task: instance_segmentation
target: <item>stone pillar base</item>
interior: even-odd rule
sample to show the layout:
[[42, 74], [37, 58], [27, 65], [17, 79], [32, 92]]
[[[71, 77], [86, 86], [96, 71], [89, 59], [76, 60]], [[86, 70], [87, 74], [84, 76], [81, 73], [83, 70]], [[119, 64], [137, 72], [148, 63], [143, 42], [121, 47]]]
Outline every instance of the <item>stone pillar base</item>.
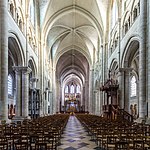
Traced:
[[11, 123], [11, 120], [7, 118], [8, 119], [4, 119], [4, 118], [1, 114], [0, 117], [0, 124]]
[[150, 124], [150, 118], [147, 118], [146, 120], [146, 124]]
[[16, 117], [13, 117], [12, 122], [15, 123], [19, 122], [20, 121], [21, 122], [25, 119], [32, 119], [29, 117], [18, 116], [14, 116]]
[[0, 124], [8, 124], [12, 122], [10, 119], [5, 120], [1, 119], [0, 120]]
[[[142, 117], [140, 117], [135, 120], [134, 121], [134, 122], [141, 123], [146, 123], [147, 121], [148, 120]], [[149, 117], [149, 121], [150, 123], [150, 119]]]

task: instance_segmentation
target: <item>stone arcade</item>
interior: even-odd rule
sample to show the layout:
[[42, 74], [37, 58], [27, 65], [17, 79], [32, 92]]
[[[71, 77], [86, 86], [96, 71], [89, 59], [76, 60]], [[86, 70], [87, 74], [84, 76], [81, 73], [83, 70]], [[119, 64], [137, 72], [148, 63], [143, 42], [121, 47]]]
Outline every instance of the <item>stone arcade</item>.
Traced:
[[0, 81], [0, 120], [4, 120], [9, 121], [27, 118], [36, 118], [40, 116], [44, 116], [57, 113], [78, 112], [84, 112], [97, 115], [103, 115], [104, 111], [103, 109], [108, 95], [100, 89], [105, 83], [109, 77], [108, 74], [110, 70], [110, 78], [117, 81], [119, 86], [117, 93], [117, 106], [132, 115], [135, 108], [136, 113], [134, 119], [138, 121], [144, 120], [149, 123], [150, 111], [150, 49], [149, 40], [150, 28], [149, 24], [150, 20], [150, 14], [149, 10], [150, 4], [149, 0], [133, 0], [135, 1], [125, 0], [62, 0], [1, 0], [0, 5], [1, 12], [0, 13]]

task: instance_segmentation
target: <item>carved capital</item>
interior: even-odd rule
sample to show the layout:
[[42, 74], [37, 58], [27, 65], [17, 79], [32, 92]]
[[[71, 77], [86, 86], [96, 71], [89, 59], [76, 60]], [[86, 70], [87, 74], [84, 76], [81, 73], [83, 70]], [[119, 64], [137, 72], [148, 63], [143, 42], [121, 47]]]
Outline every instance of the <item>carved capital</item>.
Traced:
[[26, 66], [13, 66], [13, 70], [18, 73], [21, 73], [28, 74], [32, 71], [31, 68], [30, 68]]
[[38, 78], [34, 77], [29, 80], [32, 82], [38, 82], [40, 80]]

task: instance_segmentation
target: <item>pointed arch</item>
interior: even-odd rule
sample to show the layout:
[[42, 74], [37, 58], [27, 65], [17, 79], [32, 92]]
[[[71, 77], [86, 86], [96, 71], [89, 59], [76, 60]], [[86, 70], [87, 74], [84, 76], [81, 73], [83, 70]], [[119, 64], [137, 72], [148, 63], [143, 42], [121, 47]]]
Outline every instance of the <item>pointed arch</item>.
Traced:
[[111, 8], [111, 16], [112, 14], [111, 21], [111, 29], [114, 27], [118, 19], [119, 14], [119, 10], [118, 12], [119, 8], [118, 5], [117, 0], [113, 0]]
[[30, 19], [31, 22], [34, 27], [35, 21], [35, 1], [34, 0], [30, 0], [29, 5], [28, 12]]
[[30, 57], [29, 60], [28, 65], [32, 70], [32, 75], [34, 78], [37, 74], [37, 67], [33, 57]]
[[25, 63], [25, 56], [23, 48], [21, 43], [17, 35], [15, 35], [17, 34], [11, 31], [9, 31], [8, 36], [8, 49], [9, 49], [8, 51], [10, 56], [12, 56], [12, 58], [14, 61], [14, 65], [19, 66], [17, 65], [23, 66]]

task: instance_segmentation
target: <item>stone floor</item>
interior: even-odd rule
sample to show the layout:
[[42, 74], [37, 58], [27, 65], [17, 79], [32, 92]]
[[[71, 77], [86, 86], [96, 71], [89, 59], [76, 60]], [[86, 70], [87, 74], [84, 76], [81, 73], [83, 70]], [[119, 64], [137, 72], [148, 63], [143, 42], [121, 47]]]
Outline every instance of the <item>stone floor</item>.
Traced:
[[96, 150], [100, 150], [101, 149], [97, 147], [96, 143], [92, 140], [91, 141], [91, 136], [89, 136], [87, 132], [82, 125], [77, 119], [75, 116], [70, 116], [70, 117], [67, 124], [65, 129], [62, 135], [61, 144], [62, 145], [58, 146], [58, 150], [92, 150], [92, 149]]

